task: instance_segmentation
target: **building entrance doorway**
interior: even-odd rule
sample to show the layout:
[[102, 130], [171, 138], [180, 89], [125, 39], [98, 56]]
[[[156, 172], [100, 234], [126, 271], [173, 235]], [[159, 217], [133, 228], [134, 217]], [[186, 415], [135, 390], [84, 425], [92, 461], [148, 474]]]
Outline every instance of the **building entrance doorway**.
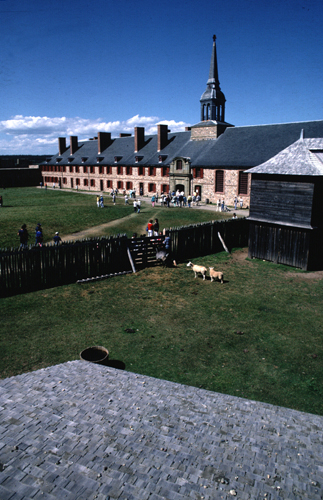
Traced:
[[139, 185], [139, 193], [141, 197], [144, 193], [144, 185], [145, 184], [141, 183]]
[[194, 190], [198, 196], [202, 197], [202, 186], [198, 185], [194, 187]]
[[103, 180], [100, 180], [100, 191], [103, 191]]
[[176, 184], [175, 188], [176, 192], [178, 190], [179, 192], [183, 192], [181, 191], [185, 192], [185, 188], [183, 184]]
[[71, 178], [71, 188], [73, 188], [73, 178]]

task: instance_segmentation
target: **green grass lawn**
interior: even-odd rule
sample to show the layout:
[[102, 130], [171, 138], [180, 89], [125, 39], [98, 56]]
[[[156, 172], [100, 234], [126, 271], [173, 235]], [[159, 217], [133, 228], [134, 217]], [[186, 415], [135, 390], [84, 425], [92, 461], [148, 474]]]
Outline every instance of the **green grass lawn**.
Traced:
[[148, 201], [143, 203], [141, 213], [126, 220], [121, 220], [134, 213], [132, 205], [125, 206], [123, 197], [118, 197], [116, 206], [114, 206], [110, 195], [104, 195], [105, 209], [98, 209], [96, 205], [96, 195], [56, 190], [48, 190], [32, 187], [28, 188], [12, 188], [1, 191], [4, 201], [4, 205], [0, 210], [0, 248], [19, 247], [19, 240], [17, 233], [23, 223], [27, 224], [30, 236], [29, 243], [33, 245], [36, 224], [40, 222], [43, 228], [44, 243], [51, 242], [56, 230], [62, 236], [120, 219], [119, 224], [101, 231], [102, 236], [126, 233], [130, 238], [134, 232], [143, 235], [149, 218], [159, 218], [161, 227], [172, 227], [221, 218], [231, 217], [231, 214], [222, 214], [217, 212], [202, 210], [167, 208], [157, 206], [153, 209]]
[[[237, 250], [230, 255], [223, 253], [197, 258], [195, 262], [224, 271], [225, 284], [195, 278], [192, 270], [183, 263], [172, 269], [157, 267], [92, 283], [72, 285], [0, 299], [1, 326], [0, 337], [0, 378], [6, 377], [79, 358], [79, 353], [91, 345], [102, 345], [110, 350], [110, 359], [123, 362], [127, 370], [181, 383], [323, 415], [323, 347], [322, 334], [323, 312], [323, 287], [320, 274], [313, 275], [270, 263], [246, 258], [246, 251]], [[158, 216], [162, 227], [172, 227], [209, 219], [221, 214], [201, 210], [152, 208], [148, 203], [141, 214], [134, 216], [132, 207], [125, 207], [122, 199], [115, 208], [107, 198], [107, 209], [97, 209], [93, 195], [26, 188], [5, 190], [4, 206], [0, 211], [1, 246], [17, 246], [16, 232], [24, 221], [33, 230], [37, 222], [43, 223], [45, 237], [50, 240], [55, 229], [66, 234], [119, 217], [121, 222], [112, 228], [118, 232], [140, 232], [150, 217]], [[135, 333], [126, 333], [130, 327]]]
[[[323, 414], [323, 373], [322, 310], [323, 288], [321, 279], [304, 279], [305, 273], [298, 273], [289, 268], [260, 261], [237, 258], [242, 252], [238, 250], [231, 255], [223, 253], [196, 259], [199, 263], [224, 271], [225, 284], [194, 278], [194, 273], [184, 263], [173, 269], [151, 268], [137, 273], [81, 285], [77, 284], [1, 299], [1, 344], [0, 377], [5, 377], [78, 358], [81, 350], [93, 345], [102, 345], [110, 350], [110, 359], [124, 362], [126, 370], [194, 386], [319, 414]], [[126, 333], [127, 328], [135, 329], [135, 333]]]

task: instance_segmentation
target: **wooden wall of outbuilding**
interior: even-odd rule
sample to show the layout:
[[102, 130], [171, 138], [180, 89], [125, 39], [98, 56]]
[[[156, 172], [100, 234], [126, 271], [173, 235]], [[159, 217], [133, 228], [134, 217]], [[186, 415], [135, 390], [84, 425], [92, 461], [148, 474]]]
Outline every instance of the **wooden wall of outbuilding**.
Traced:
[[249, 225], [249, 256], [295, 267], [305, 270], [316, 270], [323, 269], [323, 254], [322, 250], [323, 236], [322, 202], [323, 198], [323, 178], [319, 176], [293, 176], [261, 174], [252, 174]]

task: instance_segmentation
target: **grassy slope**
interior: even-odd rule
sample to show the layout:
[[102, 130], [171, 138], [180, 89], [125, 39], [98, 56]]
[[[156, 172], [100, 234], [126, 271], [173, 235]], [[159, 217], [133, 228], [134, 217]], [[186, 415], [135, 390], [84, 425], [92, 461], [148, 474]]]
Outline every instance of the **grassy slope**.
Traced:
[[[255, 260], [238, 259], [239, 251], [230, 256], [219, 254], [196, 259], [200, 264], [211, 265], [225, 273], [225, 284], [194, 279], [193, 271], [182, 264], [176, 269], [149, 268], [138, 273], [82, 285], [74, 285], [8, 298], [1, 301], [2, 320], [0, 374], [4, 377], [77, 358], [81, 350], [92, 345], [103, 345], [110, 350], [110, 358], [124, 362], [127, 370], [230, 394], [263, 401], [323, 415], [323, 344], [321, 335], [323, 287], [319, 279], [302, 279], [302, 274], [285, 267]], [[125, 328], [134, 328], [136, 333], [126, 333]]]
[[[134, 213], [131, 205], [125, 206], [123, 198], [118, 196], [116, 207], [112, 204], [110, 195], [104, 196], [105, 209], [98, 209], [96, 205], [96, 195], [92, 195], [56, 190], [49, 190], [34, 188], [12, 188], [1, 191], [4, 199], [4, 205], [0, 210], [0, 248], [19, 246], [19, 239], [17, 233], [22, 224], [26, 223], [30, 236], [29, 243], [33, 245], [35, 228], [38, 221], [42, 224], [45, 243], [51, 241], [56, 231], [62, 236], [128, 216]], [[217, 217], [222, 218], [220, 213], [200, 210], [156, 208], [152, 209], [151, 205], [144, 202], [142, 212], [135, 217], [122, 221], [118, 225], [102, 231], [102, 235], [111, 235], [119, 233], [127, 233], [129, 237], [135, 232], [143, 235], [149, 218], [159, 217], [161, 228], [211, 220]]]

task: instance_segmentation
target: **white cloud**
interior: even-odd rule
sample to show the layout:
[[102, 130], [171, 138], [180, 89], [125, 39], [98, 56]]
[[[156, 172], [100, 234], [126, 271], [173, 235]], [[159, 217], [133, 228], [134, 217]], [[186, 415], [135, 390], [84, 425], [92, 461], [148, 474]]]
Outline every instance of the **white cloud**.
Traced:
[[106, 132], [111, 132], [113, 137], [118, 136], [121, 132], [134, 134], [134, 126], [144, 126], [146, 135], [157, 133], [157, 124], [161, 123], [167, 124], [172, 132], [183, 131], [188, 124], [184, 122], [177, 122], [174, 120], [160, 120], [160, 118], [154, 116], [150, 117], [135, 115], [127, 120], [106, 122], [100, 119], [85, 119], [78, 117], [73, 118], [61, 117], [53, 117], [27, 116], [17, 115], [7, 120], [0, 121], [0, 154], [54, 154], [58, 148], [57, 138], [60, 136], [67, 136], [74, 135], [78, 136], [79, 140], [85, 140], [96, 135], [99, 131]]

